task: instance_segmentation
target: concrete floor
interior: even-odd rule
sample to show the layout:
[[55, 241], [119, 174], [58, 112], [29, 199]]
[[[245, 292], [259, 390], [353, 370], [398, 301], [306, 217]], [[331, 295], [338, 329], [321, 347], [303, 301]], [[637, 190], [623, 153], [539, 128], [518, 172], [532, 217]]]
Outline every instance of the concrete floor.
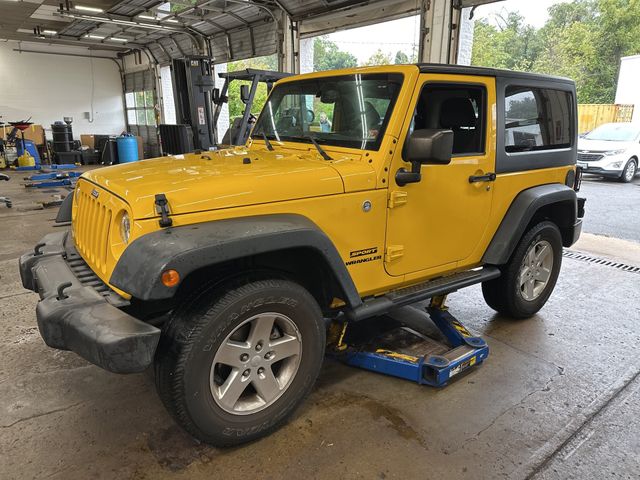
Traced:
[[[479, 288], [472, 288], [449, 297], [450, 310], [490, 344], [491, 353], [485, 364], [445, 388], [438, 390], [362, 371], [327, 360], [316, 388], [286, 427], [267, 438], [240, 448], [221, 450], [195, 443], [175, 425], [158, 400], [151, 380], [145, 375], [118, 376], [89, 365], [72, 353], [48, 349], [39, 337], [35, 320], [36, 295], [23, 290], [19, 282], [16, 258], [48, 231], [56, 210], [28, 211], [34, 200], [60, 192], [23, 192], [15, 173], [12, 184], [0, 183], [0, 191], [13, 194], [16, 205], [12, 212], [0, 206], [0, 324], [6, 333], [0, 347], [0, 477], [4, 479], [50, 478], [65, 479], [108, 478], [143, 479], [186, 478], [306, 478], [425, 479], [562, 478], [591, 479], [640, 477], [640, 275], [597, 264], [565, 258], [558, 286], [547, 306], [534, 319], [513, 322], [495, 315], [483, 302]], [[615, 254], [618, 247], [605, 238], [588, 235], [579, 246]], [[629, 241], [626, 262], [640, 265], [640, 249]]]

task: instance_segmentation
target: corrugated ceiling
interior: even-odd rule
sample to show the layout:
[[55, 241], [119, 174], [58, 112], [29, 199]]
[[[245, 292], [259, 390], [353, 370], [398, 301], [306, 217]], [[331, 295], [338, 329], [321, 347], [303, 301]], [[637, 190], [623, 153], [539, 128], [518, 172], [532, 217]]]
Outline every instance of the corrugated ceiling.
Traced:
[[[38, 41], [32, 33], [35, 27], [41, 30], [43, 43], [80, 45], [103, 50], [125, 51], [143, 47], [148, 48], [156, 60], [163, 63], [171, 59], [198, 53], [198, 45], [205, 39], [210, 39], [213, 57], [219, 62], [272, 54], [277, 50], [277, 24], [274, 18], [279, 18], [284, 10], [295, 21], [326, 26], [331, 24], [331, 16], [337, 13], [343, 17], [340, 29], [346, 23], [357, 24], [359, 15], [365, 12], [369, 23], [386, 19], [386, 10], [400, 4], [410, 5], [397, 10], [399, 16], [416, 13], [410, 6], [419, 2], [406, 0], [176, 0], [170, 4], [160, 0], [78, 0], [74, 2], [75, 8], [62, 17], [58, 12], [59, 0], [24, 0], [20, 3], [0, 2], [0, 38], [12, 40]], [[497, 0], [461, 0], [461, 6], [489, 3]], [[98, 10], [93, 11], [81, 10], [77, 7], [87, 7]], [[67, 14], [76, 14], [73, 19]], [[380, 12], [378, 20], [375, 12]]]

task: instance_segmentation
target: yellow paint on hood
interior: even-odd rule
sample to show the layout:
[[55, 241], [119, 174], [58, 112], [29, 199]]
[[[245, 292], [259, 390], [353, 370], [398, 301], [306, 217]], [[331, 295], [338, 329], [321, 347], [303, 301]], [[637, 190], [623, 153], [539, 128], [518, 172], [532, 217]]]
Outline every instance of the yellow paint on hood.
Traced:
[[[343, 193], [345, 189], [342, 178], [337, 169], [328, 162], [307, 151], [296, 152], [289, 149], [279, 151], [250, 151], [240, 148], [217, 151], [158, 158], [93, 170], [85, 173], [83, 177], [117, 195], [128, 203], [135, 219], [157, 217], [154, 204], [156, 194], [164, 193], [168, 200], [172, 215], [257, 204]], [[373, 169], [362, 164], [363, 174], [373, 178]]]

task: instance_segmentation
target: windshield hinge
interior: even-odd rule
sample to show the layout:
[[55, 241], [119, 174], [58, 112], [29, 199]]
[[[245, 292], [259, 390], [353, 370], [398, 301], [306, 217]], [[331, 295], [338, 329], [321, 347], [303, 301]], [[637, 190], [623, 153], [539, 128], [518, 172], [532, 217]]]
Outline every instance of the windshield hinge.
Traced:
[[388, 204], [388, 208], [394, 208], [399, 206], [404, 205], [408, 202], [408, 193], [404, 191], [391, 191], [389, 197]]
[[389, 263], [400, 258], [404, 255], [404, 245], [391, 245], [387, 246], [385, 254], [385, 263]]
[[160, 194], [155, 194], [155, 201], [156, 211], [161, 217], [159, 223], [160, 227], [164, 228], [172, 226], [172, 220], [169, 216], [170, 213], [168, 201], [164, 193]]

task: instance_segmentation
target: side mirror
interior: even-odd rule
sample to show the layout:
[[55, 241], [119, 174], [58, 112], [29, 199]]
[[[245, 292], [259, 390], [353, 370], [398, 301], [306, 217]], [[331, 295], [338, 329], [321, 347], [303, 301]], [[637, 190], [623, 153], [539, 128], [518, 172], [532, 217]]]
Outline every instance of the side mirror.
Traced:
[[219, 88], [214, 88], [212, 91], [212, 98], [213, 102], [215, 105], [219, 105], [220, 103], [220, 92]]
[[414, 131], [409, 137], [405, 146], [405, 159], [412, 164], [411, 171], [407, 171], [403, 168], [399, 169], [396, 175], [396, 182], [399, 186], [403, 186], [409, 183], [415, 183], [421, 181], [421, 166], [426, 164], [435, 165], [446, 165], [450, 163], [452, 158], [454, 134], [451, 130], [435, 129], [420, 129]]
[[249, 101], [249, 86], [245, 84], [244, 84], [240, 86], [240, 95], [241, 101], [246, 105]]

